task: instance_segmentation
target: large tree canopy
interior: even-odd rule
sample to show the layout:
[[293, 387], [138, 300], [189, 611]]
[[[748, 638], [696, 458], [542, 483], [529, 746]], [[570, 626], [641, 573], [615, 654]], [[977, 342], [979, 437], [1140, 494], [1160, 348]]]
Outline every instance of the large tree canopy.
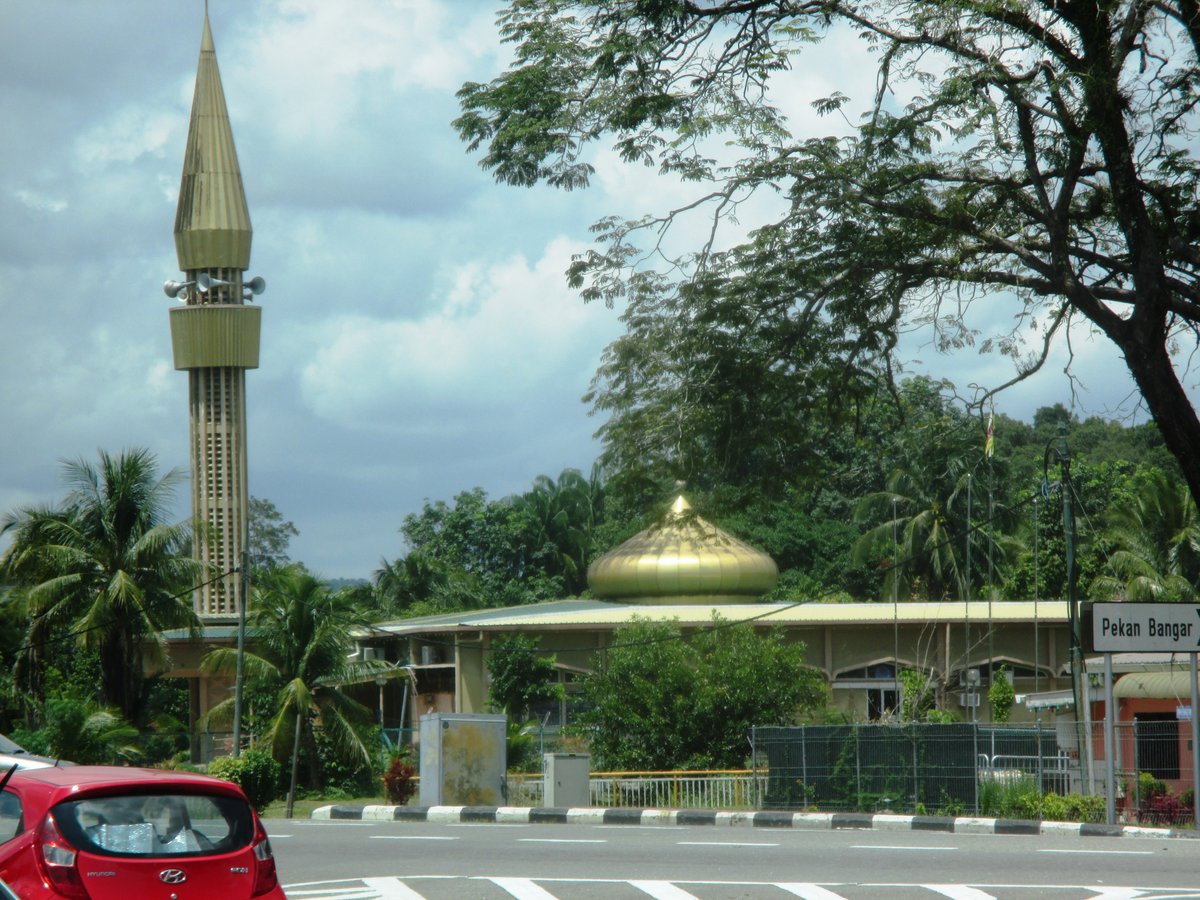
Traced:
[[[489, 83], [464, 85], [456, 128], [501, 182], [578, 188], [589, 182], [588, 143], [609, 136], [622, 156], [697, 183], [695, 202], [633, 221], [607, 220], [597, 225], [604, 248], [577, 261], [570, 276], [589, 298], [624, 302], [627, 333], [610, 347], [592, 391], [596, 407], [613, 414], [602, 428], [608, 452], [662, 461], [686, 476], [706, 458], [738, 472], [789, 464], [782, 448], [821, 440], [801, 426], [810, 412], [852, 410], [891, 378], [896, 337], [905, 325], [931, 323], [945, 347], [972, 344], [1012, 356], [1017, 379], [1037, 370], [1074, 322], [1096, 329], [1116, 345], [1195, 497], [1200, 497], [1200, 420], [1181, 382], [1200, 320], [1196, 137], [1200, 6], [1195, 0], [973, 0], [969, 2], [826, 0], [509, 0], [500, 25], [516, 51], [510, 69]], [[840, 92], [817, 103], [819, 112], [839, 114], [829, 134], [793, 134], [779, 108], [794, 59], [814, 42], [849, 31], [863, 37], [877, 65], [877, 91], [860, 111]], [[665, 233], [681, 214], [710, 210], [714, 228], [685, 254], [672, 253]], [[771, 209], [734, 241], [721, 229], [736, 216]], [[986, 320], [1007, 322], [999, 333], [976, 334], [968, 310], [981, 302]], [[745, 201], [773, 191], [777, 205]]]

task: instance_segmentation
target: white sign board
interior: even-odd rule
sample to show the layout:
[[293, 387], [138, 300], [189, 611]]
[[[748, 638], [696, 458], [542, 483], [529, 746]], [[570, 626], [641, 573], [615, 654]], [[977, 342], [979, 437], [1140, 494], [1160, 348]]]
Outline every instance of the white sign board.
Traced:
[[1128, 603], [1092, 603], [1094, 651], [1099, 652], [1175, 652], [1200, 653], [1200, 604], [1166, 603]]

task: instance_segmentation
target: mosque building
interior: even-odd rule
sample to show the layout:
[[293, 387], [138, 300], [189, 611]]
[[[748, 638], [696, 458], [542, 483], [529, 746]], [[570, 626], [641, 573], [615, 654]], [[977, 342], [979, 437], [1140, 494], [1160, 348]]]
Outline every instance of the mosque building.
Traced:
[[[779, 578], [774, 560], [702, 518], [679, 495], [665, 518], [593, 561], [588, 572], [590, 597], [507, 608], [465, 611], [379, 623], [358, 634], [360, 654], [393, 662], [406, 673], [388, 700], [385, 717], [392, 727], [414, 728], [423, 713], [484, 713], [488, 699], [487, 655], [494, 640], [517, 633], [538, 639], [539, 650], [553, 656], [565, 696], [561, 703], [540, 712], [550, 726], [569, 723], [579, 676], [594, 670], [598, 656], [619, 640], [617, 631], [637, 620], [675, 622], [685, 632], [712, 626], [715, 616], [723, 622], [749, 622], [763, 631], [778, 628], [787, 641], [804, 641], [807, 663], [823, 674], [831, 688], [831, 706], [856, 722], [883, 719], [895, 713], [899, 699], [897, 672], [906, 667], [928, 672], [940, 684], [949, 686], [941, 700], [970, 718], [978, 685], [966, 683], [972, 670], [986, 686], [989, 672], [1004, 667], [1014, 675], [1017, 693], [1049, 692], [1069, 685], [1069, 626], [1065, 601], [1009, 602], [991, 606], [985, 602], [803, 603], [762, 602]], [[986, 701], [975, 712], [987, 716]]]

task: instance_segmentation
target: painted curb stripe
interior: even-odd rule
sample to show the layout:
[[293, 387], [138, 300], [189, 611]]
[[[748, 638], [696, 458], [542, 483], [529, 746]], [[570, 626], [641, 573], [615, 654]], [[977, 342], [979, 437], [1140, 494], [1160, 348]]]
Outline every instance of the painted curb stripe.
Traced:
[[370, 805], [356, 806], [334, 804], [313, 809], [309, 817], [314, 820], [350, 820], [449, 823], [480, 823], [632, 825], [675, 825], [774, 828], [897, 831], [903, 830], [970, 834], [1079, 836], [1084, 837], [1132, 837], [1200, 840], [1200, 831], [1156, 827], [962, 817], [856, 813], [798, 813], [778, 811], [740, 812], [701, 810], [674, 810], [619, 808], [573, 808], [446, 806], [424, 807]]
[[928, 831], [954, 833], [954, 819], [950, 817], [938, 816], [913, 816], [912, 823], [912, 829], [916, 831]]
[[1034, 821], [997, 819], [994, 828], [996, 834], [1029, 835], [1039, 835], [1041, 832], [1040, 824]]

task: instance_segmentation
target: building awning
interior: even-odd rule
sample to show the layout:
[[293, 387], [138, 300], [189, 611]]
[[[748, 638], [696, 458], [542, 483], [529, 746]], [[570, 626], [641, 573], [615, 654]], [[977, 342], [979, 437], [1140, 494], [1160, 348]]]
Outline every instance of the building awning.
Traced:
[[1074, 707], [1074, 701], [1073, 690], [1068, 689], [1056, 691], [1044, 692], [1025, 695], [1023, 701], [1026, 708], [1030, 710], [1053, 710]]
[[1191, 671], [1176, 670], [1168, 671], [1131, 673], [1124, 675], [1116, 681], [1113, 690], [1113, 698], [1124, 699], [1128, 698], [1171, 699], [1182, 700], [1191, 696]]

